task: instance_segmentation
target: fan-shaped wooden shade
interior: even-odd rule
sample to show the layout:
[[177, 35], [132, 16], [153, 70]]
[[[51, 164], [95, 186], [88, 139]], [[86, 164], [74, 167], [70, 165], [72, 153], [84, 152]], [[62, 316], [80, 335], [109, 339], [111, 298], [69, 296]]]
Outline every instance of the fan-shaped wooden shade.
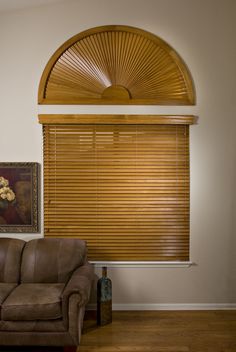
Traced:
[[178, 54], [166, 43], [156, 36], [140, 29], [124, 26], [105, 26], [91, 29], [77, 35], [69, 40], [59, 48], [49, 61], [42, 76], [39, 88], [39, 104], [153, 104], [176, 105], [190, 105], [195, 103], [195, 96], [192, 78], [185, 64]]

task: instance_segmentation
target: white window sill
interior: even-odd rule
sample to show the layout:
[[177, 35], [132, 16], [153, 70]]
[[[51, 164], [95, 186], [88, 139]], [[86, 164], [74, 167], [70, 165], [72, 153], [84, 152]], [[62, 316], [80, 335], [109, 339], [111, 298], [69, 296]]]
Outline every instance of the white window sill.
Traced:
[[97, 268], [107, 267], [110, 268], [186, 268], [191, 266], [196, 265], [196, 264], [190, 261], [174, 261], [170, 262], [168, 261], [137, 261], [113, 261], [115, 262], [109, 261], [90, 261], [90, 263], [94, 265]]

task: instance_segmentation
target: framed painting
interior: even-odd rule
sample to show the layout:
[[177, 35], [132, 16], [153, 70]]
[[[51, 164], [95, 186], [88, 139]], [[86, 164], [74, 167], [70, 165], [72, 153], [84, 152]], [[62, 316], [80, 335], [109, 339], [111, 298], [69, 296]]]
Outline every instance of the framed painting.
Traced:
[[5, 233], [34, 233], [39, 231], [38, 206], [38, 191], [39, 183], [38, 179], [39, 173], [39, 164], [31, 162], [12, 162], [10, 163], [4, 162], [0, 164], [0, 232]]

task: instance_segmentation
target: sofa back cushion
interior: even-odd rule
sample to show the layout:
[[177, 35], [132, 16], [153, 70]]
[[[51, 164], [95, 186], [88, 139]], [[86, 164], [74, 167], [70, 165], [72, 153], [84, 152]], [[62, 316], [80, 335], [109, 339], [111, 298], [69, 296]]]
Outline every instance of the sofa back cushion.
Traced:
[[85, 263], [86, 257], [86, 242], [78, 239], [54, 238], [42, 238], [40, 239], [32, 240], [26, 243], [22, 258], [21, 273], [21, 283], [66, 283], [74, 270]]
[[22, 252], [25, 244], [25, 241], [19, 239], [7, 238], [0, 238], [0, 282], [5, 283], [18, 283], [20, 279], [20, 269]]

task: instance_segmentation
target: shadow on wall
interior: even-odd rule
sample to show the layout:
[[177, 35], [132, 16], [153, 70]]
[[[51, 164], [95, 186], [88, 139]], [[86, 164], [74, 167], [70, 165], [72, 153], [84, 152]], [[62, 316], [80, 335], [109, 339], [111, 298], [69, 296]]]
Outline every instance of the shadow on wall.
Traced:
[[[232, 303], [236, 303], [236, 254], [235, 256], [236, 250], [236, 188], [234, 184], [234, 186], [235, 192], [233, 196], [233, 201], [232, 210], [233, 208], [232, 215], [232, 219], [233, 219], [231, 235], [230, 240], [229, 248], [231, 248], [230, 252], [229, 269], [229, 280], [228, 282], [230, 295], [229, 300]], [[233, 179], [236, 180], [236, 171]], [[236, 161], [235, 163], [234, 170], [236, 170]]]

